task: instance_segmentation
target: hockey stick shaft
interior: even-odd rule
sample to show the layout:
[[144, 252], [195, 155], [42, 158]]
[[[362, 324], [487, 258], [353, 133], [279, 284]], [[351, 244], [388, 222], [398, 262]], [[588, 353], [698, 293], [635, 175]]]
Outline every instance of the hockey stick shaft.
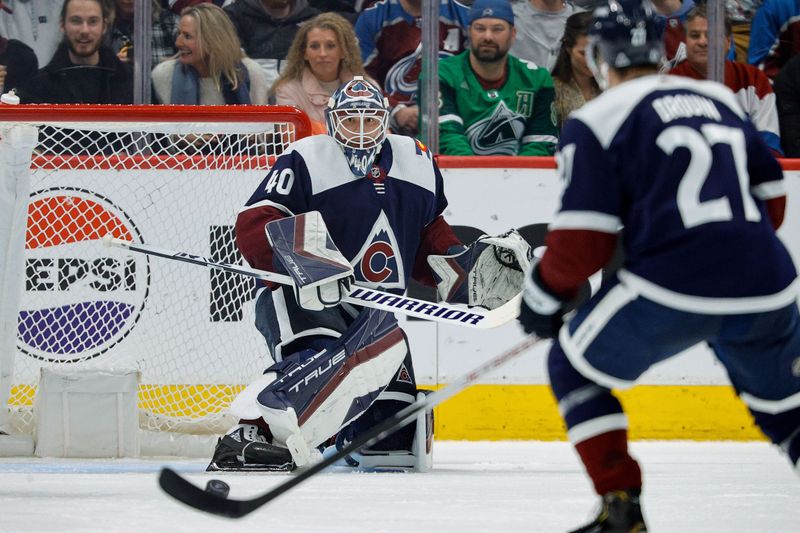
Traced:
[[[436, 303], [398, 295], [379, 290], [356, 285], [343, 301], [356, 305], [394, 312], [421, 319], [452, 324], [473, 329], [488, 329], [500, 326], [516, 318], [519, 308], [519, 295], [503, 305], [492, 310], [475, 307], [468, 308], [442, 302]], [[290, 285], [294, 282], [290, 276], [257, 269], [247, 266], [214, 261], [206, 257], [106, 236], [104, 240], [105, 245], [123, 248], [136, 252], [167, 259], [179, 261], [285, 285]]]
[[346, 457], [382, 440], [411, 422], [419, 412], [431, 409], [468, 387], [487, 374], [514, 359], [542, 340], [532, 335], [514, 347], [484, 363], [470, 372], [461, 376], [446, 386], [409, 405], [361, 435], [329, 457], [298, 472], [287, 480], [259, 496], [246, 500], [234, 500], [207, 492], [196, 486], [169, 468], [162, 469], [159, 479], [159, 483], [163, 490], [171, 496], [188, 505], [202, 511], [232, 518], [240, 518], [254, 511]]

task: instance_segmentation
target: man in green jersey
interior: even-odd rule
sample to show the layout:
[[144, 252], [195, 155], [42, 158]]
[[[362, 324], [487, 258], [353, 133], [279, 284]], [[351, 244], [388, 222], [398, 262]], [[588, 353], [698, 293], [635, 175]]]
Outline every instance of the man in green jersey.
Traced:
[[547, 70], [508, 54], [515, 37], [514, 18], [511, 6], [507, 0], [476, 0], [470, 9], [468, 34], [470, 39], [470, 49], [458, 55], [442, 59], [439, 63], [440, 94], [439, 101], [440, 154], [448, 155], [527, 155], [548, 156], [553, 154], [558, 140], [555, 113], [553, 109], [554, 90], [552, 78]]

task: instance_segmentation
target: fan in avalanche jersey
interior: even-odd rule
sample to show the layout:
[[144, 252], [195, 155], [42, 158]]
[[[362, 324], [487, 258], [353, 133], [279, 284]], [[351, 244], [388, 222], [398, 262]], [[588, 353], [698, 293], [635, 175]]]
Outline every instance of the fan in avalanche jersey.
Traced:
[[[295, 286], [262, 288], [256, 299], [256, 326], [264, 336], [276, 363], [234, 400], [231, 409], [242, 421], [218, 442], [210, 469], [284, 469], [310, 462], [315, 448], [336, 434], [338, 446], [416, 400], [417, 389], [408, 344], [392, 314], [342, 303], [353, 282], [403, 294], [411, 277], [438, 290], [448, 301], [495, 308], [520, 292], [530, 248], [517, 234], [482, 238], [465, 249], [441, 214], [447, 205], [441, 174], [425, 146], [411, 138], [387, 134], [389, 110], [378, 87], [358, 76], [343, 85], [331, 98], [326, 116], [328, 134], [304, 138], [289, 146], [241, 211], [236, 224], [236, 243], [250, 266], [291, 275]], [[358, 463], [370, 459], [372, 465], [417, 467], [424, 455], [429, 465], [432, 422], [427, 422], [428, 439], [416, 439], [413, 423], [364, 453]]]
[[[547, 250], [526, 279], [520, 320], [525, 330], [543, 337], [557, 337], [548, 357], [548, 375], [571, 439], [602, 501], [602, 511], [593, 523], [577, 531], [646, 531], [639, 500], [642, 483], [640, 467], [627, 450], [627, 419], [611, 388], [629, 388], [649, 367], [701, 342], [707, 342], [727, 371], [734, 386], [763, 432], [783, 449], [796, 469], [800, 469], [800, 328], [796, 299], [796, 271], [790, 255], [775, 233], [782, 220], [785, 199], [781, 168], [730, 90], [720, 84], [657, 74], [664, 47], [648, 1], [613, 0], [595, 11], [586, 56], [599, 83], [611, 88], [572, 114], [562, 131], [557, 158], [559, 172], [566, 186], [547, 239]], [[564, 306], [588, 276], [608, 264], [623, 230], [624, 266], [563, 326]]]
[[[391, 107], [391, 123], [393, 131], [406, 135], [416, 135], [419, 109], [415, 98], [421, 66], [422, 50], [421, 35], [422, 0], [382, 0], [361, 13], [354, 28], [360, 45], [366, 73], [381, 84]], [[439, 14], [439, 58], [461, 53], [465, 45], [468, 8], [455, 0], [441, 0]]]
[[[730, 60], [724, 60], [724, 84], [731, 89], [766, 143], [777, 157], [782, 156], [776, 98], [769, 79], [764, 72], [751, 65]], [[686, 14], [685, 31], [686, 59], [668, 72], [671, 74], [685, 76], [696, 79], [706, 79], [708, 66], [708, 23], [706, 6], [702, 5], [694, 8]], [[725, 23], [726, 48], [730, 47], [732, 29], [730, 21], [726, 18]]]

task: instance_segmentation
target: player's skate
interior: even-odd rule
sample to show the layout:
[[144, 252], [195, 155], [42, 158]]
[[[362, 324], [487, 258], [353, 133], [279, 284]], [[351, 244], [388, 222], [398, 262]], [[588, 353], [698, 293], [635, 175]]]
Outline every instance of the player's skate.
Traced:
[[637, 489], [633, 490], [609, 492], [603, 495], [599, 514], [592, 522], [570, 533], [642, 533], [647, 531], [640, 505], [639, 499], [640, 491]]
[[292, 471], [295, 467], [288, 449], [269, 443], [266, 433], [258, 426], [249, 424], [239, 424], [218, 440], [211, 462], [206, 471]]

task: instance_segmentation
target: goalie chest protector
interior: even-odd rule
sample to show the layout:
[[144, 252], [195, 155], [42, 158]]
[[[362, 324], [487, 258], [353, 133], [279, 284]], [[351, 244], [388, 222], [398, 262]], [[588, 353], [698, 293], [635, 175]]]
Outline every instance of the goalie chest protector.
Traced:
[[315, 210], [321, 213], [332, 239], [354, 268], [356, 279], [360, 285], [404, 290], [415, 261], [416, 253], [420, 246], [423, 229], [442, 213], [447, 205], [441, 174], [434, 166], [429, 151], [420, 142], [408, 137], [388, 135], [377, 160], [367, 177], [359, 177], [352, 174], [342, 151], [331, 136], [319, 135], [302, 139], [289, 146], [248, 202], [246, 206], [272, 205], [289, 216]]

